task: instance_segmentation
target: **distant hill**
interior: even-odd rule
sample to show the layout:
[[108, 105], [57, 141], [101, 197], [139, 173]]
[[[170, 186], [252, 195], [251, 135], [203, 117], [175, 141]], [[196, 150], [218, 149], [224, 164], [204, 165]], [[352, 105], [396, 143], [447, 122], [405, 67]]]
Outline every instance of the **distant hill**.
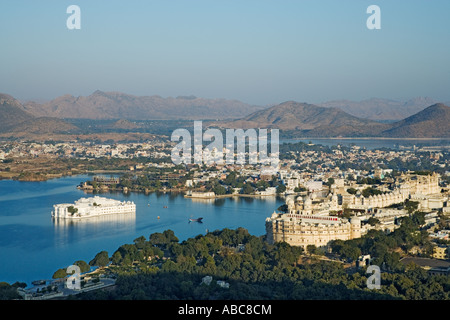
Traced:
[[24, 103], [24, 110], [36, 116], [41, 116], [61, 118], [78, 118], [104, 120], [109, 119], [144, 120], [168, 120], [183, 119], [187, 120], [210, 119], [236, 119], [242, 117], [265, 107], [251, 105], [235, 100], [198, 98], [194, 96], [181, 96], [174, 98], [163, 98], [159, 96], [136, 96], [118, 92], [104, 92], [97, 90], [92, 95], [75, 97], [71, 95], [66, 95], [58, 97], [46, 103], [42, 104], [31, 102]]
[[[97, 91], [87, 97], [75, 97], [68, 95], [57, 98], [45, 104], [31, 103], [23, 104], [7, 94], [0, 94], [0, 134], [4, 137], [29, 137], [33, 135], [72, 134], [88, 133], [91, 124], [98, 129], [91, 132], [140, 132], [153, 133], [157, 127], [170, 135], [172, 128], [186, 125], [180, 122], [200, 119], [205, 121], [205, 126], [225, 128], [279, 128], [283, 137], [372, 137], [403, 138], [450, 138], [450, 107], [440, 103], [435, 103], [401, 120], [391, 123], [384, 123], [352, 115], [336, 107], [325, 107], [312, 104], [289, 101], [267, 108], [248, 105], [235, 100], [213, 99], [204, 99], [193, 96], [185, 96], [174, 98], [162, 98], [158, 96], [146, 97], [138, 97], [120, 93]], [[425, 104], [427, 100], [419, 99], [402, 105], [418, 106], [418, 100]], [[93, 122], [84, 126], [79, 124], [87, 121]], [[163, 119], [164, 124], [159, 123], [158, 119]], [[63, 119], [70, 118], [70, 123]]]
[[75, 126], [60, 119], [44, 117], [37, 117], [25, 111], [21, 103], [10, 95], [0, 94], [0, 133], [6, 134], [10, 134], [16, 137], [19, 136], [24, 136], [28, 134], [37, 134], [60, 133], [77, 132], [79, 129]]
[[428, 107], [421, 111], [405, 119], [392, 124], [391, 128], [383, 132], [383, 136], [394, 137], [412, 137], [421, 138], [430, 137], [434, 138], [445, 137], [450, 137], [450, 107], [447, 106], [441, 103], [437, 103]]
[[215, 123], [215, 125], [222, 127], [239, 128], [277, 128], [289, 135], [300, 135], [313, 137], [336, 136], [370, 136], [377, 135], [381, 132], [389, 128], [389, 125], [366, 119], [362, 119], [351, 115], [337, 108], [328, 108], [306, 103], [301, 103], [292, 101], [288, 101], [264, 110], [256, 112], [242, 119], [230, 122]]
[[45, 117], [35, 117], [19, 124], [12, 128], [9, 132], [13, 133], [15, 137], [22, 136], [28, 136], [36, 134], [53, 134], [51, 133], [60, 134], [69, 134], [80, 133], [80, 129], [72, 124], [70, 124], [63, 120], [55, 118]]
[[442, 104], [435, 104], [403, 120], [388, 124], [366, 119], [359, 118], [349, 114], [337, 108], [319, 106], [311, 104], [289, 101], [254, 113], [241, 119], [233, 121], [226, 121], [210, 123], [209, 125], [224, 128], [240, 128], [244, 129], [253, 128], [279, 128], [284, 137], [382, 137], [425, 138], [450, 137], [450, 108]]
[[9, 130], [19, 124], [30, 119], [34, 118], [34, 116], [23, 110], [21, 104], [15, 99], [11, 96], [6, 94], [0, 94], [0, 132], [4, 132]]
[[398, 101], [387, 99], [373, 98], [361, 101], [338, 100], [330, 101], [323, 103], [317, 104], [318, 106], [339, 108], [348, 113], [357, 117], [374, 120], [400, 120], [417, 113], [429, 106], [436, 103], [436, 101], [428, 97], [418, 97], [405, 101]]
[[137, 129], [142, 127], [128, 120], [122, 119], [120, 119], [111, 124], [106, 127], [113, 130], [132, 130]]

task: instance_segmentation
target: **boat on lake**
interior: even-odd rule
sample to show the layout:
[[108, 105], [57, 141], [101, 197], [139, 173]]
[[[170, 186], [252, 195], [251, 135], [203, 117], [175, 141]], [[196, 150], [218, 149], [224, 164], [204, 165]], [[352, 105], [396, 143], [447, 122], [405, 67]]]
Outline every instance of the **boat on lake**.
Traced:
[[198, 218], [194, 219], [196, 218], [191, 218], [190, 217], [189, 222], [202, 222], [203, 217], [202, 219], [202, 217]]

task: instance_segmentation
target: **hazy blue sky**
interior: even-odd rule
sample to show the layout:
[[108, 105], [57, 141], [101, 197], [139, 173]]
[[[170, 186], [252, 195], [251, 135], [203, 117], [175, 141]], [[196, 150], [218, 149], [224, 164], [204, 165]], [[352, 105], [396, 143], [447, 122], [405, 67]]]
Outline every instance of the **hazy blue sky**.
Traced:
[[[341, 0], [290, 1], [286, 0], [233, 0], [85, 1], [14, 0], [0, 2], [0, 92], [8, 93], [20, 99], [50, 99], [64, 94], [87, 95], [98, 89], [105, 91], [120, 91], [137, 95], [160, 95], [164, 97], [193, 94], [202, 97], [236, 99], [255, 104], [271, 104], [291, 100], [316, 103], [334, 99], [360, 100], [372, 97], [406, 99], [418, 96], [428, 96], [440, 101], [450, 101], [450, 0], [421, 1], [407, 0]], [[66, 27], [67, 7], [73, 3], [81, 8], [81, 30], [70, 30]], [[370, 30], [366, 27], [367, 7], [374, 4], [381, 8], [381, 30]]]

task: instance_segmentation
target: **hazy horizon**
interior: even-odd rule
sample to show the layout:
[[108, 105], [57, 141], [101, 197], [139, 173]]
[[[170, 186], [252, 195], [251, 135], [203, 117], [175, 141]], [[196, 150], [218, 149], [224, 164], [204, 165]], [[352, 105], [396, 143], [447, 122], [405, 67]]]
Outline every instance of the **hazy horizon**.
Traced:
[[[0, 4], [0, 28], [2, 36], [0, 91], [9, 94], [22, 101], [47, 101], [63, 95], [88, 96], [97, 90], [122, 92], [133, 95], [171, 97], [195, 95], [203, 98], [236, 100], [255, 105], [271, 105], [291, 100], [301, 102], [318, 103], [342, 99], [356, 101], [378, 98], [403, 101], [418, 97], [429, 97], [440, 102], [450, 101], [450, 42], [450, 26], [447, 22], [450, 2], [446, 1], [342, 1], [276, 1], [262, 0], [226, 1], [222, 0], [162, 1], [110, 1], [106, 2], [81, 0], [68, 2], [19, 0]], [[66, 27], [67, 7], [74, 4], [81, 8], [81, 30], [70, 30]], [[373, 3], [381, 8], [381, 30], [368, 30], [366, 22], [370, 15], [365, 11]]]
[[[270, 103], [264, 104], [254, 104], [244, 101], [237, 99], [232, 98], [216, 97], [207, 97], [192, 95], [183, 95], [163, 96], [156, 93], [154, 94], [146, 94], [138, 95], [120, 91], [117, 90], [113, 91], [101, 90], [97, 89], [90, 93], [78, 95], [74, 95], [70, 93], [65, 93], [61, 95], [49, 98], [49, 99], [40, 98], [36, 99], [21, 99], [14, 96], [12, 97], [16, 99], [23, 103], [36, 102], [34, 103], [44, 104], [49, 102], [57, 98], [62, 97], [67, 95], [75, 97], [87, 97], [93, 94], [97, 91], [108, 93], [114, 92], [138, 97], [148, 97], [157, 96], [163, 99], [168, 99], [172, 98], [175, 99], [184, 97], [195, 96], [195, 98], [204, 99], [215, 99], [219, 100], [222, 99], [231, 101], [235, 100], [246, 104], [251, 105], [263, 107], [268, 107], [276, 105], [281, 104], [288, 101], [293, 101], [301, 103], [305, 103], [317, 105], [335, 102], [345, 101], [357, 103], [360, 102], [367, 102], [373, 100], [380, 100], [393, 102], [400, 103], [406, 103], [413, 100], [418, 99], [430, 99], [434, 101], [434, 103], [442, 103], [446, 104], [450, 106], [450, 101], [443, 101], [437, 100], [432, 97], [424, 97], [420, 96], [406, 97], [397, 99], [380, 97], [369, 97], [364, 99], [356, 100], [348, 99], [344, 98], [338, 99], [332, 99], [325, 101], [310, 101], [290, 100], [278, 101]], [[0, 94], [11, 94], [6, 92], [0, 92]]]

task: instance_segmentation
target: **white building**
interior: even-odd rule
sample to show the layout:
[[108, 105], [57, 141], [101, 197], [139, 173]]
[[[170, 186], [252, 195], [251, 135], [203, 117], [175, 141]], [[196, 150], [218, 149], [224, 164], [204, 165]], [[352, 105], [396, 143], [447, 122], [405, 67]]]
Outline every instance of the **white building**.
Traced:
[[310, 180], [305, 183], [305, 187], [311, 192], [321, 190], [323, 187], [323, 185], [322, 181], [320, 181]]
[[136, 209], [134, 202], [128, 201], [122, 201], [95, 196], [90, 198], [82, 198], [78, 200], [73, 204], [57, 204], [53, 206], [52, 216], [56, 218], [69, 219], [76, 219], [106, 215], [112, 214], [129, 213], [135, 213]]
[[269, 196], [276, 195], [276, 187], [268, 187], [263, 191], [258, 191], [257, 194], [264, 196]]

